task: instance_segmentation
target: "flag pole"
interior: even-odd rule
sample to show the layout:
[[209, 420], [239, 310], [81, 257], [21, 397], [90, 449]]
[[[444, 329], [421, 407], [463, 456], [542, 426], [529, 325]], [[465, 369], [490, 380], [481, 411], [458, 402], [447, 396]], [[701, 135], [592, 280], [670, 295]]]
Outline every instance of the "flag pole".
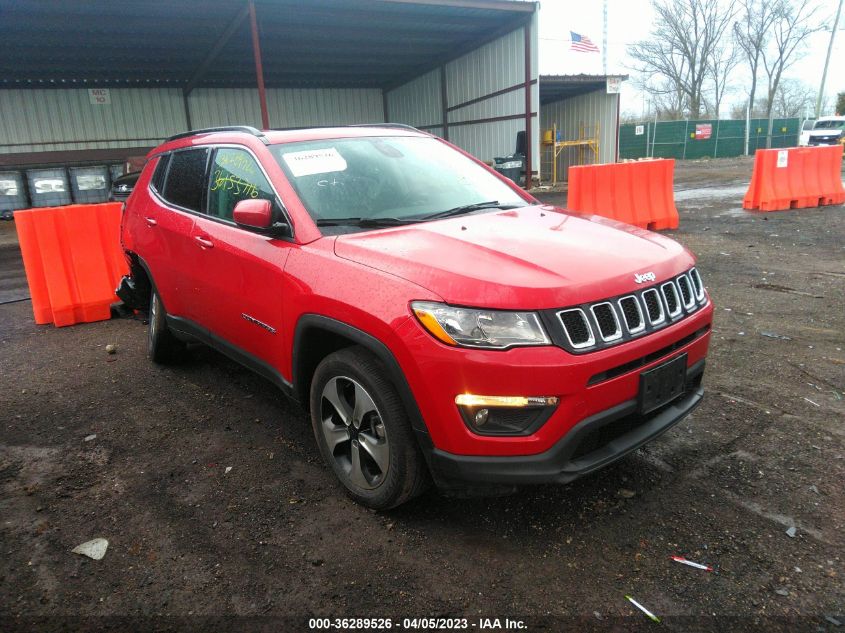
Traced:
[[608, 33], [608, 0], [603, 0], [603, 43], [602, 54], [603, 74], [606, 76], [608, 72], [607, 59]]

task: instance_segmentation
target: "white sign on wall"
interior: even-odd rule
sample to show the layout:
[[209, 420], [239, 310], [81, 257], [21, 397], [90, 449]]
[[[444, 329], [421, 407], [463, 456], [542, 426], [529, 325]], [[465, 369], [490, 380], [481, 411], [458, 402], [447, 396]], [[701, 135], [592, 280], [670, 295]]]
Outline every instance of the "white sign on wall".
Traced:
[[642, 125], [637, 125], [635, 128], [635, 135], [643, 135], [644, 133], [644, 126]]
[[109, 105], [111, 102], [109, 89], [105, 88], [88, 88], [89, 100], [92, 105]]
[[621, 79], [617, 77], [607, 77], [606, 82], [606, 90], [607, 94], [619, 94], [621, 87]]

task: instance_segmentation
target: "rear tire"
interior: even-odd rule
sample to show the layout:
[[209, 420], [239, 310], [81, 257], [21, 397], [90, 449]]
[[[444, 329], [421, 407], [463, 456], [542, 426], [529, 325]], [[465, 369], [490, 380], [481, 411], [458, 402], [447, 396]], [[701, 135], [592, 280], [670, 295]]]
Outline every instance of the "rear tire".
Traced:
[[405, 409], [397, 392], [377, 358], [363, 347], [351, 347], [329, 355], [318, 366], [314, 374], [310, 391], [310, 406], [313, 431], [322, 456], [350, 497], [358, 503], [377, 510], [385, 510], [401, 505], [423, 492], [430, 481], [424, 459], [417, 444]]
[[181, 358], [185, 348], [184, 343], [178, 340], [168, 328], [166, 320], [166, 312], [157, 292], [153, 289], [150, 294], [148, 341], [148, 356], [154, 362], [160, 364], [169, 364], [175, 362]]

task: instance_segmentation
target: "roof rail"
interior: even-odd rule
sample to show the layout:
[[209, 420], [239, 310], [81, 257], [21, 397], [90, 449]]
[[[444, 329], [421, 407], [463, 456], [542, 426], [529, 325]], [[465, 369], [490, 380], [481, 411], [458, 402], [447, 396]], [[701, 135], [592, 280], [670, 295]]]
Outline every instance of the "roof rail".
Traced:
[[354, 124], [349, 127], [376, 127], [389, 128], [404, 129], [424, 133], [419, 129], [407, 124], [397, 123], [369, 123], [365, 124]]
[[222, 132], [237, 132], [249, 134], [262, 140], [263, 144], [269, 144], [263, 131], [250, 126], [223, 126], [219, 127], [206, 128], [188, 131], [174, 135], [166, 139], [166, 142], [195, 135]]

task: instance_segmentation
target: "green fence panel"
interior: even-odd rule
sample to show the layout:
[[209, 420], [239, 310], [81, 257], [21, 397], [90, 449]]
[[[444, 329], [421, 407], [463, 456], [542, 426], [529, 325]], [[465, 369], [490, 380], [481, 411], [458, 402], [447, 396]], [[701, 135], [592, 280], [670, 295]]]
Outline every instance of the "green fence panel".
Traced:
[[[743, 155], [745, 146], [745, 120], [716, 120], [654, 121], [620, 126], [620, 157], [626, 159], [636, 159], [650, 156], [681, 159], [694, 159], [708, 157], [733, 157]], [[797, 144], [800, 122], [797, 118], [772, 120], [771, 148], [791, 147]], [[749, 129], [749, 154], [759, 148], [765, 148], [768, 129], [768, 119], [751, 119]]]

